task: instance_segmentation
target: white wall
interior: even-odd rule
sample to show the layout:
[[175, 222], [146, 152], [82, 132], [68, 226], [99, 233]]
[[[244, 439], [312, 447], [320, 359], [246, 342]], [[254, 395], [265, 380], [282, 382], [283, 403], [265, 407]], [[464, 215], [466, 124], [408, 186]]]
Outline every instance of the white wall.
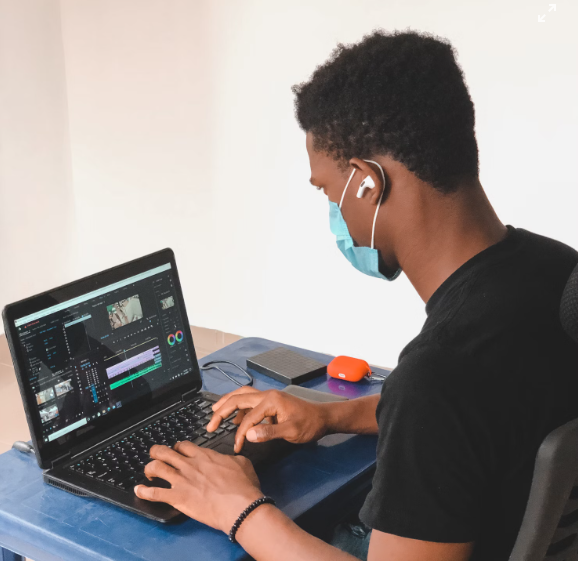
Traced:
[[63, 53], [59, 3], [55, 2], [39, 2], [35, 0], [0, 0], [0, 307], [70, 280], [72, 275], [70, 255], [73, 250], [71, 169]]
[[[257, 335], [324, 351], [363, 357], [376, 364], [395, 366], [400, 349], [418, 332], [425, 317], [423, 305], [404, 276], [391, 285], [359, 274], [342, 258], [329, 231], [327, 200], [308, 184], [309, 171], [303, 135], [294, 121], [291, 85], [307, 78], [339, 41], [352, 43], [374, 28], [426, 30], [449, 38], [457, 48], [476, 107], [483, 183], [503, 221], [557, 238], [578, 248], [578, 231], [573, 220], [578, 203], [575, 173], [578, 79], [576, 24], [578, 4], [565, 1], [549, 14], [547, 2], [480, 0], [392, 1], [380, 0], [61, 0], [75, 203], [76, 235], [81, 250], [74, 258], [74, 276], [83, 275], [168, 245], [176, 250], [191, 322], [243, 335]], [[536, 15], [544, 13], [546, 22], [539, 25]]]

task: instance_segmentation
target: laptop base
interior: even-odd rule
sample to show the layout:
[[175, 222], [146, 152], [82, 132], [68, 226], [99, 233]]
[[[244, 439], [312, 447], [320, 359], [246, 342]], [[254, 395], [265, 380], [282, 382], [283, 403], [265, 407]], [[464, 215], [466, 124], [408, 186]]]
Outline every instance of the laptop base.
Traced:
[[[124, 490], [114, 487], [107, 483], [76, 472], [72, 472], [68, 465], [46, 470], [42, 476], [46, 483], [75, 495], [86, 497], [94, 497], [108, 502], [161, 523], [173, 523], [185, 519], [183, 514], [168, 504], [142, 500], [135, 495], [133, 487]], [[261, 465], [268, 461], [276, 460], [297, 446], [282, 440], [276, 440], [258, 444], [246, 442], [241, 454], [251, 460], [254, 466]], [[222, 454], [234, 455], [234, 445], [235, 433], [231, 432], [202, 445], [203, 448], [212, 449]], [[212, 393], [202, 392], [198, 396], [208, 401], [215, 402], [221, 397]], [[181, 408], [185, 404], [178, 404], [175, 409]], [[119, 441], [123, 436], [115, 438]]]

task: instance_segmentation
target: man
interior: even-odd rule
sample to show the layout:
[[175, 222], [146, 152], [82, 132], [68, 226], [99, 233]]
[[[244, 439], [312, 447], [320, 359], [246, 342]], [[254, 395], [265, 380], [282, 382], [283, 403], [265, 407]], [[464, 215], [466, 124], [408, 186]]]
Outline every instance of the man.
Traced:
[[[312, 404], [278, 392], [259, 392], [245, 387], [222, 398], [214, 407], [215, 414], [207, 429], [213, 432], [223, 418], [238, 410], [236, 448], [239, 452], [245, 439], [256, 442], [280, 437], [300, 444], [333, 432], [378, 434], [377, 467], [371, 491], [360, 514], [361, 520], [372, 528], [368, 559], [508, 559], [521, 522], [531, 483], [535, 455], [542, 440], [553, 429], [578, 415], [578, 348], [562, 331], [557, 314], [563, 287], [578, 259], [578, 252], [560, 243], [501, 223], [485, 195], [478, 178], [478, 154], [474, 128], [474, 108], [450, 44], [425, 34], [375, 32], [356, 45], [338, 47], [328, 62], [316, 70], [309, 82], [295, 87], [297, 120], [305, 131], [313, 184], [324, 191], [330, 201], [330, 224], [342, 252], [361, 272], [392, 281], [402, 269], [426, 305], [427, 319], [419, 335], [401, 352], [399, 363], [384, 384], [381, 396], [328, 404]], [[184, 442], [173, 448], [153, 446], [146, 474], [169, 480], [173, 489], [136, 487], [135, 494], [150, 501], [165, 501], [202, 522], [228, 533], [242, 511], [262, 494], [251, 464], [242, 457], [227, 457]], [[349, 555], [307, 534], [271, 505], [260, 505], [240, 525], [235, 539], [256, 559], [348, 559]], [[523, 195], [523, 186], [508, 186]], [[379, 334], [375, 334], [375, 345], [383, 345]], [[259, 424], [270, 417], [274, 424]]]

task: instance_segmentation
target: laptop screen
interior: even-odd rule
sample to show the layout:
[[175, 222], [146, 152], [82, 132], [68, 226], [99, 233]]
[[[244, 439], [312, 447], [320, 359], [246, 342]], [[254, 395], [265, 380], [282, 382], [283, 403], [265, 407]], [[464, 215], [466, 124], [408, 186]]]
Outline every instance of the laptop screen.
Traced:
[[190, 329], [185, 323], [173, 265], [168, 262], [13, 320], [14, 326], [24, 360], [20, 370], [34, 395], [34, 404], [41, 433], [35, 437], [46, 445], [54, 441], [65, 443], [63, 437], [89, 424], [96, 428], [106, 418], [135, 403], [141, 398], [161, 395], [165, 387], [174, 386], [179, 379], [195, 376], [198, 372], [194, 352], [189, 349]]

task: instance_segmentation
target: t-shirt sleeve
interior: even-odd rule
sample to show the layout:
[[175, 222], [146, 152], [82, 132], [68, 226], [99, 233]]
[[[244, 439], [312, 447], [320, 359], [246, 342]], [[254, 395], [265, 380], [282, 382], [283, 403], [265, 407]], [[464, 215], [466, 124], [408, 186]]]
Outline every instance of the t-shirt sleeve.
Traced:
[[360, 513], [361, 520], [373, 529], [403, 537], [435, 542], [474, 542], [479, 534], [483, 497], [488, 491], [493, 458], [490, 434], [483, 412], [482, 397], [468, 376], [467, 367], [447, 354], [439, 353], [415, 353], [405, 357], [385, 382], [377, 412], [379, 431], [376, 471], [372, 488]]

